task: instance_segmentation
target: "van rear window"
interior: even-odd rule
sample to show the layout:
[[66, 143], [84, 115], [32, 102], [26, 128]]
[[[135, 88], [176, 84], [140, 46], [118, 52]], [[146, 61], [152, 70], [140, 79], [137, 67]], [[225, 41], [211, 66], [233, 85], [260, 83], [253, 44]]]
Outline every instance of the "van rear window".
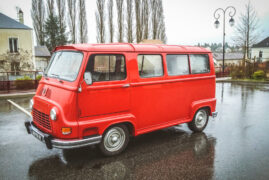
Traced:
[[190, 55], [190, 59], [191, 73], [193, 74], [197, 74], [206, 73], [210, 72], [209, 59], [208, 55], [204, 54], [192, 54]]
[[139, 73], [140, 77], [147, 78], [152, 77], [156, 77], [163, 76], [163, 67], [162, 56], [160, 55], [138, 55], [137, 62], [138, 60], [138, 65]]
[[169, 76], [184, 75], [189, 74], [189, 68], [188, 59], [188, 55], [167, 55], [166, 58], [168, 73]]
[[123, 55], [92, 55], [87, 65], [86, 70], [92, 73], [92, 76], [93, 82], [104, 81], [109, 81], [122, 80], [126, 79], [126, 70], [125, 59]]

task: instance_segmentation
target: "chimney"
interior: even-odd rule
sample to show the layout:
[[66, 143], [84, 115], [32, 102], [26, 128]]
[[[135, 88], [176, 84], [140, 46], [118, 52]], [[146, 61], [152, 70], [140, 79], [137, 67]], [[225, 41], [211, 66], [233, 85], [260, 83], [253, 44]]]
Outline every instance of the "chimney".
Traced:
[[17, 15], [20, 23], [24, 24], [24, 19], [23, 12], [20, 8], [18, 11], [18, 14]]

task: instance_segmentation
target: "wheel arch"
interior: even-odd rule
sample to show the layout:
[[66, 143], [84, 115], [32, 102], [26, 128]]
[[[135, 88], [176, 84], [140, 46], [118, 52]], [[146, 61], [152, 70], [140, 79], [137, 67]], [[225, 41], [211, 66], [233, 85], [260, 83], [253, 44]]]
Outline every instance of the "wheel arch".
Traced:
[[208, 112], [209, 116], [212, 116], [212, 111], [213, 113], [215, 109], [216, 99], [214, 98], [212, 99], [206, 100], [196, 101], [192, 103], [191, 108], [191, 118], [192, 120], [194, 116], [197, 111], [203, 108], [205, 108]]
[[100, 133], [102, 134], [108, 129], [114, 126], [121, 125], [125, 125], [127, 128], [131, 136], [135, 136], [136, 132], [135, 131], [135, 126], [131, 121], [125, 120], [127, 121], [120, 121], [111, 123], [107, 125], [102, 129]]

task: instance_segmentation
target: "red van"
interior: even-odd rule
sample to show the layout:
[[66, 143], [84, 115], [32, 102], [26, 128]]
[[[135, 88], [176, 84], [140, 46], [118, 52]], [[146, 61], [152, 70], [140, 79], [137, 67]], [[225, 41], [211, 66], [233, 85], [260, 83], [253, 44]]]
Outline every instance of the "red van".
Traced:
[[209, 116], [216, 116], [215, 108], [216, 104], [215, 91], [215, 75], [212, 54], [209, 50], [199, 47], [170, 45], [132, 44], [124, 43], [115, 44], [82, 44], [57, 47], [45, 72], [39, 84], [36, 94], [30, 102], [32, 116], [32, 120], [25, 123], [27, 131], [45, 144], [48, 149], [55, 148], [65, 149], [76, 148], [96, 144], [106, 156], [118, 154], [126, 148], [130, 136], [135, 136], [182, 123], [188, 123], [188, 127], [195, 132], [201, 132], [207, 125]]

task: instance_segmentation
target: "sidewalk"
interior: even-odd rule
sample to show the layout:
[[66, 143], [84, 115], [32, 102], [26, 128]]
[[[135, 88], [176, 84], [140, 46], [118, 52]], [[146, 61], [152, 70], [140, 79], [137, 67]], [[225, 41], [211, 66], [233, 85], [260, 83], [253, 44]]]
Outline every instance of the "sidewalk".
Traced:
[[253, 84], [251, 83], [262, 84], [269, 84], [269, 81], [261, 81], [257, 80], [245, 79], [231, 79], [231, 77], [225, 77], [221, 78], [216, 78], [216, 82], [225, 82], [232, 83], [230, 82], [234, 83], [232, 82], [239, 83], [249, 83]]
[[0, 94], [0, 99], [18, 98], [25, 97], [30, 97], [34, 96], [36, 90], [34, 89], [30, 89], [32, 90], [22, 90], [20, 91], [16, 90], [12, 90], [8, 92], [6, 91], [1, 91]]
[[219, 77], [221, 78], [216, 78], [216, 82], [222, 81], [231, 80], [231, 77]]

